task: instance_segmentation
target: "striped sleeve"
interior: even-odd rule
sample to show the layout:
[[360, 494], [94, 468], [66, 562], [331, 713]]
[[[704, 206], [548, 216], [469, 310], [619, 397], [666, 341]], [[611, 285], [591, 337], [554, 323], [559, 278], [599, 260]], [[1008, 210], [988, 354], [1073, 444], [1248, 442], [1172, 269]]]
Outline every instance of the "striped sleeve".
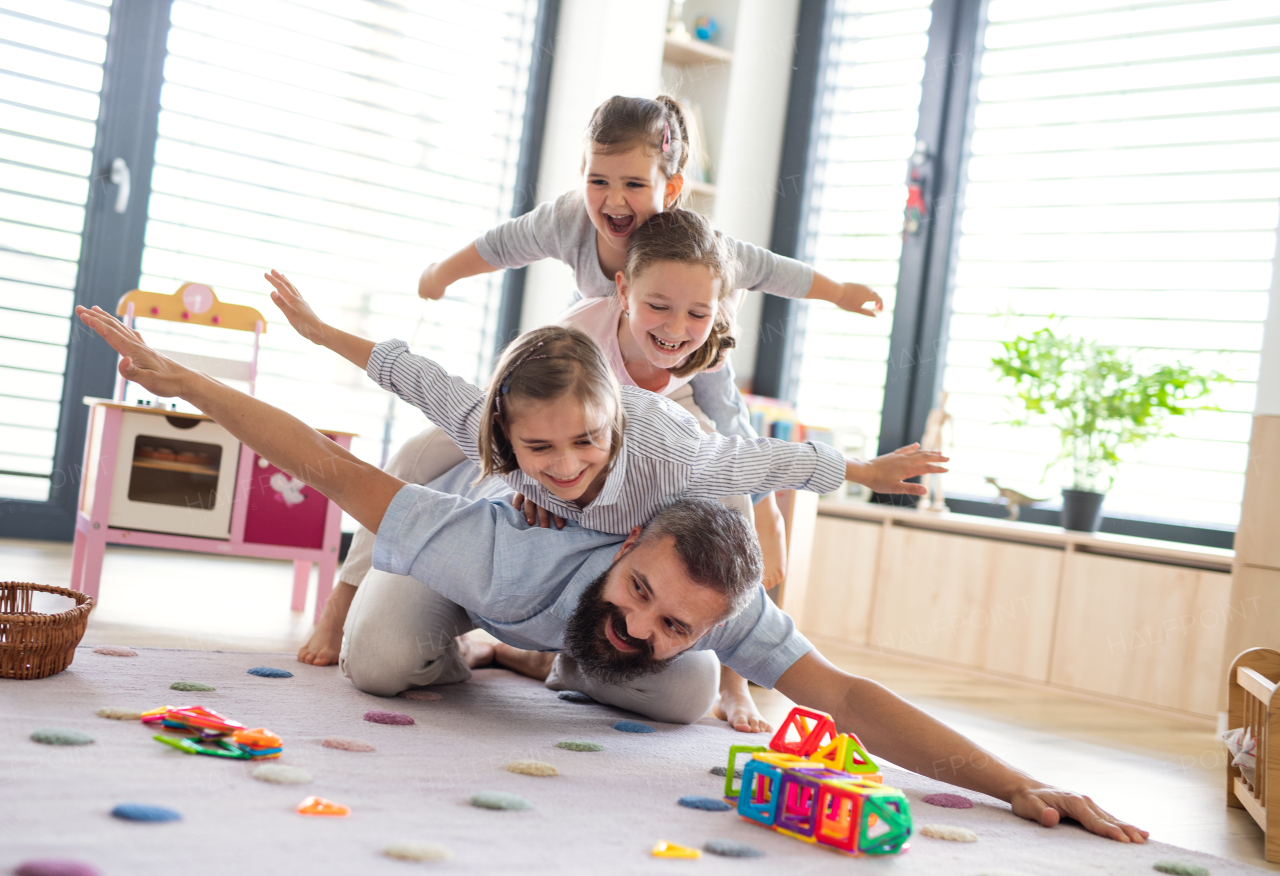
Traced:
[[783, 489], [799, 489], [822, 493], [834, 491], [845, 481], [846, 459], [832, 447], [812, 442], [796, 443], [769, 438], [745, 439], [739, 437], [702, 433], [686, 413], [666, 400], [650, 396], [651, 402], [639, 398], [628, 410], [627, 438], [630, 449], [630, 474], [633, 479], [643, 457], [658, 464], [650, 476], [663, 482], [647, 484], [651, 490], [658, 487], [673, 499], [679, 497], [717, 499], [729, 496]]
[[380, 386], [420, 409], [430, 421], [445, 431], [473, 463], [480, 464], [477, 438], [484, 397], [484, 391], [458, 377], [452, 377], [434, 361], [410, 352], [406, 343], [397, 339], [376, 344], [370, 356], [365, 373]]

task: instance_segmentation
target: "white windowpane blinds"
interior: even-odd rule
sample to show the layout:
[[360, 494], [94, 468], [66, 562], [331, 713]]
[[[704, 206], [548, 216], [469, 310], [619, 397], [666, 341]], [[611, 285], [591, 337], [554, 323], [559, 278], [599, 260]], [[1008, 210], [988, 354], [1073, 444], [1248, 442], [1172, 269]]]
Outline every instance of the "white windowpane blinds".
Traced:
[[1265, 0], [1131, 4], [1074, 1], [1048, 7], [1036, 0], [991, 0], [965, 187], [945, 376], [957, 439], [947, 494], [991, 495], [984, 475], [1035, 496], [1052, 496], [1069, 475], [1055, 472], [1041, 485], [1043, 466], [1057, 454], [1057, 434], [1047, 426], [1017, 430], [996, 424], [1009, 419], [1011, 383], [999, 383], [989, 365], [1002, 340], [1036, 330], [1053, 315], [1063, 318], [1058, 330], [1112, 345], [1151, 348], [1138, 362], [1181, 362], [1224, 372], [1237, 382], [1217, 389], [1209, 401], [1222, 409], [1171, 423], [1178, 437], [1160, 439], [1126, 455], [1104, 509], [1110, 513], [1231, 526], [1238, 521], [1280, 194], [1280, 8]]
[[0, 497], [38, 501], [48, 500], [78, 263], [95, 137], [111, 3], [79, 0], [0, 0]]
[[820, 87], [820, 112], [813, 191], [803, 258], [832, 279], [868, 284], [884, 298], [885, 311], [875, 319], [844, 312], [825, 302], [808, 302], [804, 321], [798, 397], [798, 411], [805, 422], [843, 430], [853, 426], [865, 433], [872, 454], [878, 439], [900, 253], [907, 162], [914, 148], [931, 13], [927, 0], [838, 0], [834, 6], [829, 60]]
[[[373, 340], [399, 337], [472, 382], [487, 377], [502, 275], [496, 273], [454, 285], [443, 301], [423, 303], [416, 295], [418, 273], [427, 265], [468, 242], [510, 215], [529, 72], [537, 0], [479, 0], [445, 3], [416, 0], [178, 0], [173, 4], [141, 287], [169, 293], [186, 281], [208, 283], [222, 299], [257, 307], [269, 320], [260, 361], [258, 395], [317, 426], [359, 432], [352, 449], [368, 461], [381, 462], [385, 437], [394, 445], [426, 424], [420, 412], [396, 402], [348, 363], [296, 335], [269, 299], [263, 270], [276, 267], [290, 276], [323, 318]], [[244, 335], [229, 331], [227, 339], [179, 341], [208, 355], [243, 358]], [[180, 326], [145, 324], [153, 335], [183, 336]]]

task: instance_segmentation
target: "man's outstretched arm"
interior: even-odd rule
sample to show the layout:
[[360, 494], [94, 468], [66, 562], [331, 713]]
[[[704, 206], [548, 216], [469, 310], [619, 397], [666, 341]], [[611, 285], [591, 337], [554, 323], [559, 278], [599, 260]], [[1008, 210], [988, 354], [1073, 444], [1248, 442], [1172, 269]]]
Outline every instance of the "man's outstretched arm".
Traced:
[[76, 314], [124, 357], [119, 366], [120, 374], [158, 396], [182, 398], [202, 411], [269, 462], [327, 496], [369, 530], [376, 533], [386, 509], [404, 482], [361, 460], [289, 414], [164, 357], [147, 347], [139, 335], [99, 308], [76, 307]]
[[871, 752], [916, 773], [996, 797], [1010, 803], [1015, 814], [1049, 827], [1057, 824], [1061, 816], [1069, 816], [1094, 833], [1123, 842], [1143, 842], [1149, 834], [1108, 814], [1086, 796], [1041, 784], [875, 682], [840, 671], [814, 649], [791, 666], [776, 683], [776, 688], [792, 701], [832, 714], [840, 731], [855, 733]]

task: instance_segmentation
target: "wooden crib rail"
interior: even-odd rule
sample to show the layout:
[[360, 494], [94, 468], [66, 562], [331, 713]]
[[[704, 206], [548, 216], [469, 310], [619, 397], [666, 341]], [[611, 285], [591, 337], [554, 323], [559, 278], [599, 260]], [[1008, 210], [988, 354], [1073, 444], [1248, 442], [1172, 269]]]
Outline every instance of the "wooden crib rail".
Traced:
[[1280, 652], [1262, 647], [1244, 651], [1234, 661], [1228, 678], [1229, 692], [1228, 728], [1245, 727], [1257, 742], [1257, 766], [1251, 783], [1238, 768], [1227, 764], [1227, 806], [1246, 809], [1265, 832], [1265, 859], [1270, 862], [1280, 862], [1280, 693]]

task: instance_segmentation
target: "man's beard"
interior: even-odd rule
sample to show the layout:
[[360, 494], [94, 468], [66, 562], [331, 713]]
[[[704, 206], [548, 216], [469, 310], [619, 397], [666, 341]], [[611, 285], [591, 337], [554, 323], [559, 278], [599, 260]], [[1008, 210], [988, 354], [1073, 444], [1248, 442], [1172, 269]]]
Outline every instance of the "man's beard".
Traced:
[[[591, 583], [584, 592], [566, 627], [564, 645], [565, 652], [576, 661], [583, 674], [594, 681], [611, 685], [621, 685], [663, 671], [675, 657], [660, 660], [653, 657], [651, 645], [646, 641], [635, 639], [627, 634], [624, 616], [618, 608], [602, 598], [608, 575], [607, 571]], [[613, 625], [614, 634], [625, 643], [637, 647], [636, 651], [624, 652], [617, 649], [605, 636], [604, 627], [605, 622]]]

